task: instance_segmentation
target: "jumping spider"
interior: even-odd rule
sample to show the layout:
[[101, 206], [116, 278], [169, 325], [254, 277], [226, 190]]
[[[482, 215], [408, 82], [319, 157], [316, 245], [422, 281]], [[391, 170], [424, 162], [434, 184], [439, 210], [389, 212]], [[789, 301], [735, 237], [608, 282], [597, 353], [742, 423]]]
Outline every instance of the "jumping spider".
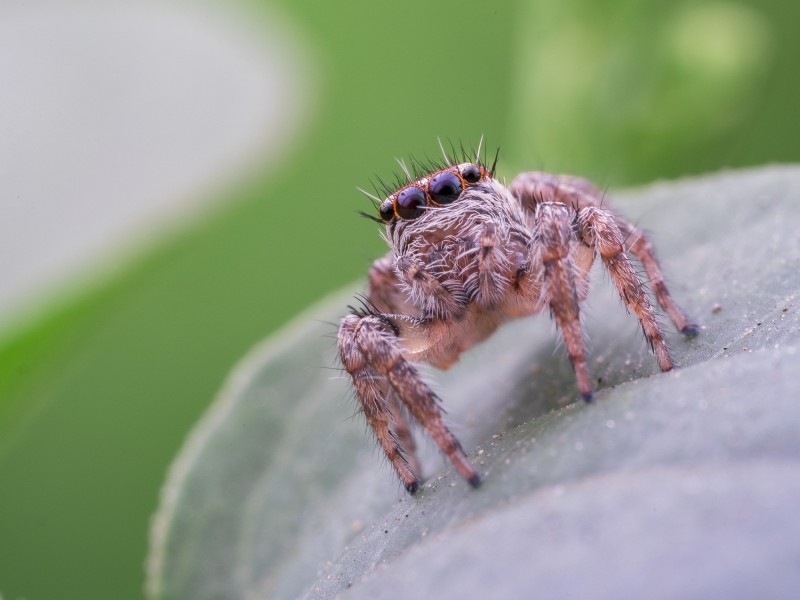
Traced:
[[627, 252], [641, 262], [655, 297], [682, 335], [693, 336], [700, 330], [670, 296], [649, 240], [637, 227], [604, 206], [604, 195], [586, 179], [538, 172], [520, 173], [507, 188], [494, 177], [495, 165], [488, 169], [479, 159], [452, 164], [443, 150], [445, 165], [413, 176], [401, 162], [408, 181], [382, 199], [370, 195], [376, 203], [390, 251], [372, 264], [364, 306], [342, 319], [338, 334], [338, 351], [364, 413], [380, 445], [408, 492], [414, 494], [421, 481], [407, 414], [423, 426], [459, 472], [473, 486], [479, 486], [479, 476], [457, 440], [443, 422], [437, 398], [413, 364], [425, 362], [443, 370], [453, 366], [460, 354], [488, 337], [506, 320], [537, 314], [548, 307], [562, 333], [581, 396], [591, 402], [594, 391], [587, 367], [579, 306], [589, 292], [589, 269], [598, 254], [626, 306], [636, 314], [662, 371], [673, 369], [673, 362], [644, 286]]

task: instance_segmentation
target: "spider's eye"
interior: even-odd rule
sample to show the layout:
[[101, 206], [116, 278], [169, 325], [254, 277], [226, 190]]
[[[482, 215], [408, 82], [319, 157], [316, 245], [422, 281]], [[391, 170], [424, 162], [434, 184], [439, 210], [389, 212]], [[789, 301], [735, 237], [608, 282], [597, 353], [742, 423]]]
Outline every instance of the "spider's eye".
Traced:
[[434, 202], [441, 205], [448, 204], [456, 200], [462, 191], [462, 183], [458, 176], [451, 172], [447, 171], [443, 171], [433, 177], [429, 186], [429, 192]]
[[380, 216], [383, 221], [388, 223], [394, 216], [394, 212], [393, 207], [391, 202], [385, 202], [381, 204], [379, 211]]
[[481, 179], [481, 173], [479, 167], [473, 164], [470, 164], [462, 168], [461, 174], [465, 181], [469, 183], [476, 183]]
[[399, 217], [403, 219], [414, 219], [420, 216], [423, 212], [427, 203], [425, 194], [423, 190], [416, 186], [412, 186], [404, 189], [398, 194], [395, 203], [395, 209]]

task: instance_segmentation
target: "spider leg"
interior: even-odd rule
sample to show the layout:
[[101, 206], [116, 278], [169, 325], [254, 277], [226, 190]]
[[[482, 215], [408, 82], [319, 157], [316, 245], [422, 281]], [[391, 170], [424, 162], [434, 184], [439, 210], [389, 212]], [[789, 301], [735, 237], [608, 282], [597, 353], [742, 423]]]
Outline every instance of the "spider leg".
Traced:
[[416, 455], [416, 447], [406, 414], [407, 412], [396, 392], [391, 387], [388, 392], [389, 405], [394, 426], [393, 429], [399, 445], [406, 450], [405, 457], [413, 473], [420, 473], [420, 467]]
[[663, 334], [656, 320], [654, 312], [645, 292], [645, 289], [625, 251], [623, 235], [613, 215], [609, 212], [596, 207], [585, 207], [579, 211], [577, 219], [579, 234], [584, 242], [599, 253], [602, 261], [610, 275], [623, 301], [638, 317], [648, 341], [655, 352], [659, 366], [663, 372], [672, 369], [673, 363]]
[[561, 330], [576, 377], [579, 391], [587, 403], [593, 399], [592, 385], [586, 362], [584, 341], [579, 312], [579, 297], [577, 284], [575, 280], [575, 270], [570, 252], [570, 242], [574, 238], [570, 209], [563, 204], [548, 202], [537, 204], [535, 215], [536, 221], [534, 237], [539, 242], [541, 257], [544, 268], [544, 294], [549, 304], [551, 312]]
[[[538, 203], [544, 201], [561, 202], [580, 211], [587, 207], [603, 208], [606, 196], [590, 182], [582, 178], [538, 172], [521, 173], [510, 186], [511, 193], [528, 209], [533, 210]], [[687, 336], [697, 335], [701, 329], [687, 315], [685, 311], [675, 302], [667, 288], [663, 274], [658, 264], [652, 244], [644, 233], [618, 214], [612, 216], [623, 235], [623, 240], [631, 244], [630, 251], [643, 266], [658, 303], [665, 311], [680, 332]]]
[[350, 315], [344, 319], [340, 327], [338, 338], [339, 351], [342, 363], [352, 380], [353, 388], [360, 403], [368, 423], [373, 430], [376, 440], [409, 493], [413, 494], [417, 490], [419, 483], [417, 473], [414, 469], [415, 459], [410, 461], [407, 454], [409, 450], [402, 446], [402, 442], [390, 427], [393, 415], [392, 408], [386, 398], [386, 386], [384, 380], [359, 348], [356, 340], [360, 318], [356, 315]]
[[407, 455], [414, 450], [401, 445], [405, 423], [394, 421], [394, 412], [383, 386], [387, 383], [415, 420], [423, 426], [462, 476], [473, 486], [479, 485], [480, 479], [457, 440], [443, 422], [436, 397], [404, 354], [401, 338], [406, 335], [411, 338], [424, 336], [429, 322], [400, 315], [364, 314], [353, 314], [344, 319], [339, 331], [339, 351], [343, 365], [352, 378], [355, 391], [378, 441], [407, 490], [412, 494], [418, 489], [419, 479], [412, 465], [417, 459], [408, 460]]
[[631, 241], [630, 251], [639, 261], [645, 269], [651, 287], [659, 304], [665, 311], [675, 325], [679, 332], [687, 336], [696, 336], [701, 328], [689, 318], [685, 312], [674, 300], [669, 292], [665, 283], [664, 276], [658, 264], [652, 244], [644, 233], [622, 217], [616, 216], [615, 220], [626, 239]]

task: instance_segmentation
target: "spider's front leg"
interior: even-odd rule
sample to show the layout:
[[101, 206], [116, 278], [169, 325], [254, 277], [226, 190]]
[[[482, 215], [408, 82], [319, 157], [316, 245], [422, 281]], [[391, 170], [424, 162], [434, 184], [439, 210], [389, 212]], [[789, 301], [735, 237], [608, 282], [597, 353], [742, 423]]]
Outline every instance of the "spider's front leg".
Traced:
[[338, 336], [339, 353], [343, 366], [351, 377], [355, 392], [379, 444], [408, 491], [413, 494], [418, 488], [420, 482], [412, 449], [403, 444], [405, 423], [396, 421], [397, 412], [391, 404], [390, 394], [396, 395], [414, 419], [424, 427], [462, 476], [473, 486], [479, 485], [480, 479], [457, 440], [443, 422], [436, 397], [414, 366], [405, 356], [402, 341], [406, 341], [412, 345], [419, 340], [436, 337], [436, 321], [417, 319], [401, 315], [367, 314], [350, 314], [342, 320]]

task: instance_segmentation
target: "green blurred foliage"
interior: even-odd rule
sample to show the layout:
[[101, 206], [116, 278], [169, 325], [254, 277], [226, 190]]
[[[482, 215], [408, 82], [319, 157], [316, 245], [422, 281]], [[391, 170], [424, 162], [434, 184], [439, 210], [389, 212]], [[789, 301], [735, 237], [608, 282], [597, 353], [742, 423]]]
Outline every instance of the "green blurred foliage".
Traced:
[[[271, 2], [287, 13], [310, 45], [319, 75], [317, 109], [307, 135], [277, 171], [227, 192], [223, 206], [205, 221], [164, 242], [83, 295], [58, 307], [0, 347], [0, 592], [6, 598], [132, 598], [140, 596], [148, 523], [169, 461], [231, 367], [251, 345], [326, 292], [360, 276], [383, 248], [375, 227], [354, 213], [369, 206], [353, 189], [394, 171], [393, 156], [438, 156], [437, 136], [474, 146], [482, 133], [491, 148], [502, 147], [501, 175], [510, 178], [515, 170], [538, 168], [576, 172], [614, 186], [732, 166], [800, 159], [800, 125], [795, 114], [800, 85], [795, 72], [800, 46], [795, 30], [800, 6], [791, 0], [752, 0], [740, 2], [637, 2], [629, 0], [539, 3], [517, 0], [378, 3], [361, 0], [341, 6], [308, 0]], [[243, 7], [267, 19], [270, 13], [254, 0]]]
[[703, 171], [739, 163], [730, 146], [749, 134], [750, 120], [756, 116], [756, 103], [764, 101], [765, 84], [772, 70], [777, 41], [772, 37], [777, 26], [755, 7], [727, 2], [616, 2], [580, 3], [530, 3], [523, 12], [520, 50], [513, 114], [518, 134], [510, 142], [516, 167], [529, 168], [529, 155], [535, 155], [552, 170], [576, 172], [616, 185]]

